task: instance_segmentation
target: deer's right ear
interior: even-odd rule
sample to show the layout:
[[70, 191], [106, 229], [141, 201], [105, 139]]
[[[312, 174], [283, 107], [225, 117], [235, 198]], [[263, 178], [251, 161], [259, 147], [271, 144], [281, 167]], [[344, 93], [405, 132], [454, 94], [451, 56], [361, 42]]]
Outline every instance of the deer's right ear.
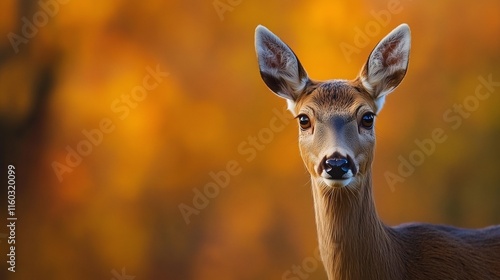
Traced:
[[270, 89], [279, 96], [292, 102], [296, 101], [305, 88], [309, 80], [306, 72], [301, 65], [297, 57], [291, 49], [275, 35], [263, 26], [259, 25], [256, 29], [255, 34], [255, 45], [259, 66], [261, 76], [263, 80]]

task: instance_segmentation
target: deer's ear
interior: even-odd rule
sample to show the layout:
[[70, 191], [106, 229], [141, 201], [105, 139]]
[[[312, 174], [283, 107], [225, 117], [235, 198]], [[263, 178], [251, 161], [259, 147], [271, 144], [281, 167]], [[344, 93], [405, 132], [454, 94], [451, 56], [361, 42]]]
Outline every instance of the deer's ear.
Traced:
[[306, 72], [301, 65], [297, 57], [291, 49], [275, 35], [264, 26], [259, 25], [256, 29], [255, 34], [255, 45], [261, 77], [269, 88], [271, 90], [279, 96], [292, 102], [296, 101], [305, 88], [309, 79]]
[[406, 24], [401, 24], [380, 41], [371, 53], [366, 63], [362, 69], [360, 75], [360, 79], [364, 88], [373, 96], [377, 106], [377, 112], [380, 111], [384, 103], [386, 95], [393, 91], [400, 83], [403, 79], [406, 73], [408, 65], [411, 39], [409, 26]]

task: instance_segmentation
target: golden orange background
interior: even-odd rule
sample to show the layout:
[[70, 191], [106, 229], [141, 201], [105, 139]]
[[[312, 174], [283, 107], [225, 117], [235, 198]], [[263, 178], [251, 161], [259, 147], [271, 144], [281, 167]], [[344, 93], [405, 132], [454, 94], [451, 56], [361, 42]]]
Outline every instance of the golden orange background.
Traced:
[[[377, 208], [383, 221], [391, 225], [412, 221], [452, 224], [463, 227], [479, 227], [500, 223], [500, 109], [500, 86], [494, 86], [487, 99], [473, 101], [481, 77], [500, 83], [500, 1], [491, 0], [473, 1], [254, 1], [238, 0], [182, 1], [93, 1], [67, 0], [0, 1], [0, 120], [2, 174], [7, 182], [7, 164], [15, 164], [17, 177], [16, 194], [16, 273], [7, 272], [7, 228], [0, 226], [0, 279], [119, 279], [121, 272], [136, 279], [306, 279], [326, 279], [321, 264], [315, 259], [316, 233], [309, 177], [298, 154], [296, 121], [282, 118], [273, 122], [281, 128], [272, 130], [270, 122], [284, 111], [285, 102], [271, 93], [260, 79], [254, 48], [254, 29], [259, 23], [266, 26], [293, 48], [312, 79], [354, 78], [377, 42], [400, 23], [407, 22], [413, 31], [409, 72], [400, 87], [389, 96], [377, 123], [377, 145], [374, 166], [374, 185]], [[430, 138], [434, 129], [442, 129], [447, 136], [403, 181], [391, 185], [384, 175], [388, 172], [397, 173], [402, 161], [419, 149], [415, 141]], [[68, 148], [74, 150], [90, 141], [82, 131], [95, 131], [103, 120], [112, 126], [74, 168], [67, 165]], [[141, 101], [122, 101], [143, 85], [152, 68], [162, 72], [156, 86], [142, 95]], [[465, 118], [452, 111], [453, 123], [442, 116], [465, 101], [471, 109]], [[0, 192], [2, 221], [6, 220], [6, 188]], [[224, 188], [213, 178], [233, 170]], [[67, 166], [59, 181], [54, 162]], [[186, 206], [197, 211], [185, 218], [180, 210]], [[35, 31], [26, 29], [26, 21], [39, 23]], [[209, 188], [211, 198], [195, 198]], [[342, 46], [350, 45], [356, 51], [347, 55]], [[12, 44], [13, 33], [25, 39]]]

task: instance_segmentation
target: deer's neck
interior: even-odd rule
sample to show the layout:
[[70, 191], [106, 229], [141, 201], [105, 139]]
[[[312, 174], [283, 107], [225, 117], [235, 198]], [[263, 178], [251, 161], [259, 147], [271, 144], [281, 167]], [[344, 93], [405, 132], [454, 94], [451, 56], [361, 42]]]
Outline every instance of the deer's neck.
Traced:
[[372, 196], [371, 179], [368, 175], [363, 183], [355, 189], [350, 188], [334, 189], [316, 185], [313, 179], [313, 193], [320, 251], [329, 279], [397, 279], [399, 273], [398, 269], [400, 260], [398, 245], [394, 239], [390, 230], [379, 220]]

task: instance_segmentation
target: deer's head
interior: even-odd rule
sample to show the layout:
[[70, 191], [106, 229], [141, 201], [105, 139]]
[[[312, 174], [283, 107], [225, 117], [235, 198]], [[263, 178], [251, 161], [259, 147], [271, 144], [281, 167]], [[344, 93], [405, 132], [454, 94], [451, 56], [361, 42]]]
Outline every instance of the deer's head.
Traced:
[[342, 80], [314, 81], [310, 79], [293, 51], [275, 35], [262, 25], [257, 27], [255, 37], [256, 50], [262, 79], [273, 92], [287, 101], [288, 108], [299, 122], [299, 140], [300, 152], [307, 169], [316, 185], [327, 187], [356, 187], [361, 180], [369, 175], [372, 160], [375, 141], [374, 125], [376, 116], [380, 111], [387, 95], [397, 87], [404, 77], [408, 66], [410, 46], [410, 29], [405, 23], [395, 29], [379, 42], [369, 56], [358, 77], [353, 80]]

